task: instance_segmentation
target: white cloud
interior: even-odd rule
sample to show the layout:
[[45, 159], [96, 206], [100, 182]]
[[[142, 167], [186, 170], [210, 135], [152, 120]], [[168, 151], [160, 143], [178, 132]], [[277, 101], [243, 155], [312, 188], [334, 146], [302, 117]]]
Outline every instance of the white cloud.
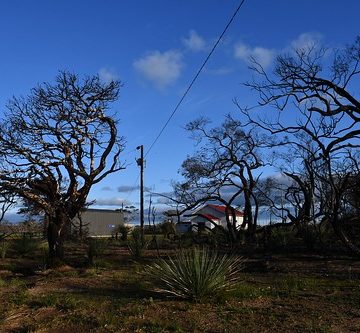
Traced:
[[306, 50], [315, 46], [319, 44], [322, 38], [321, 34], [317, 33], [304, 33], [299, 35], [296, 39], [291, 42], [291, 48], [295, 49], [295, 50], [299, 49]]
[[109, 82], [114, 81], [118, 79], [119, 78], [115, 71], [111, 70], [107, 68], [101, 68], [98, 72], [98, 73], [100, 80], [106, 83], [111, 83]]
[[[136, 190], [139, 190], [139, 185], [133, 186], [126, 185], [122, 185], [117, 188], [117, 191], [121, 193], [127, 193], [132, 192]], [[146, 187], [145, 185], [144, 190], [146, 191], [150, 191], [151, 189], [150, 187]]]
[[139, 188], [139, 186], [133, 186], [125, 185], [121, 185], [123, 186], [119, 186], [117, 189], [118, 192], [126, 193], [131, 192], [135, 190], [138, 190]]
[[264, 68], [267, 68], [272, 62], [274, 58], [275, 53], [274, 50], [261, 47], [258, 46], [253, 48], [243, 43], [239, 43], [235, 45], [234, 54], [235, 58], [236, 58], [248, 63], [251, 63], [252, 59], [253, 59], [258, 63]]
[[127, 205], [131, 203], [125, 199], [121, 198], [107, 198], [105, 199], [96, 199], [94, 203], [94, 206], [121, 206], [122, 204]]
[[185, 46], [185, 47], [194, 52], [197, 52], [206, 50], [206, 43], [205, 41], [196, 31], [192, 30], [189, 33], [189, 37], [187, 38], [183, 38], [182, 41]]
[[164, 88], [174, 83], [179, 77], [181, 75], [181, 71], [183, 67], [182, 57], [182, 53], [178, 51], [174, 50], [170, 50], [162, 53], [158, 51], [154, 51], [139, 59], [134, 61], [133, 65], [138, 72], [148, 80], [152, 82], [159, 88]]

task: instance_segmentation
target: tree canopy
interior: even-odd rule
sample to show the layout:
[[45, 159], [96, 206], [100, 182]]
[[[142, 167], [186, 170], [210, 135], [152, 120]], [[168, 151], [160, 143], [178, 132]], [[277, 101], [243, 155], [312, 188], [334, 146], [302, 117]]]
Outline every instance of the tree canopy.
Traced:
[[14, 98], [9, 101], [4, 118], [0, 123], [0, 186], [22, 198], [31, 202], [44, 211], [48, 221], [48, 236], [50, 252], [53, 256], [62, 256], [63, 237], [70, 222], [84, 206], [91, 187], [102, 180], [108, 175], [124, 168], [118, 159], [124, 146], [124, 140], [117, 132], [117, 123], [116, 118], [108, 114], [110, 104], [118, 99], [120, 83], [116, 81], [105, 83], [101, 82], [98, 76], [87, 77], [82, 80], [77, 75], [66, 72], [59, 72], [54, 84], [44, 83], [31, 90], [27, 97]]
[[265, 115], [252, 108], [244, 107], [237, 103], [246, 120], [246, 125], [255, 126], [278, 138], [282, 145], [287, 148], [287, 152], [280, 157], [277, 164], [282, 172], [293, 180], [292, 185], [286, 189], [288, 204], [296, 206], [297, 216], [288, 215], [297, 222], [310, 222], [326, 221], [332, 224], [338, 235], [353, 252], [360, 254], [360, 248], [356, 246], [357, 240], [351, 232], [346, 233], [344, 227], [347, 222], [346, 216], [349, 206], [349, 192], [353, 181], [358, 178], [359, 171], [360, 125], [360, 105], [358, 85], [360, 74], [360, 37], [357, 37], [353, 44], [342, 49], [328, 50], [316, 45], [311, 45], [277, 57], [273, 73], [266, 72], [260, 65], [255, 62], [253, 68], [257, 75], [254, 80], [245, 84], [259, 94], [259, 104], [262, 110], [272, 108]]

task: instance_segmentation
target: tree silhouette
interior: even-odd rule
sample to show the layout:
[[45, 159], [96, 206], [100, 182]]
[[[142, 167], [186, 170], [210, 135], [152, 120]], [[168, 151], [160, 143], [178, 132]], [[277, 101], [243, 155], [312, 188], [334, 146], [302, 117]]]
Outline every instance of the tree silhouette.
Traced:
[[259, 106], [273, 109], [265, 115], [253, 108], [244, 107], [237, 103], [242, 113], [247, 119], [247, 125], [256, 126], [277, 137], [291, 154], [294, 163], [303, 169], [303, 174], [288, 168], [289, 162], [282, 171], [294, 181], [293, 193], [302, 193], [297, 197], [301, 220], [318, 220], [330, 222], [338, 236], [351, 251], [360, 255], [360, 247], [356, 244], [357, 236], [346, 233], [344, 228], [344, 203], [351, 181], [359, 173], [360, 121], [360, 102], [358, 92], [358, 83], [360, 72], [360, 38], [358, 36], [353, 44], [343, 49], [334, 50], [332, 61], [330, 61], [330, 51], [316, 45], [312, 45], [278, 57], [273, 73], [267, 73], [258, 63], [254, 62], [253, 70], [258, 74], [254, 81], [245, 84], [259, 94]]
[[59, 72], [54, 84], [44, 83], [31, 90], [27, 97], [13, 98], [8, 104], [8, 109], [0, 125], [0, 186], [33, 204], [44, 212], [47, 222], [47, 234], [50, 256], [54, 258], [63, 258], [64, 253], [63, 248], [66, 233], [71, 221], [84, 206], [91, 187], [109, 175], [124, 168], [118, 159], [124, 145], [124, 139], [118, 136], [116, 119], [108, 114], [109, 104], [117, 100], [119, 92], [120, 83], [115, 81], [108, 83], [101, 82], [98, 76], [87, 77], [82, 80], [76, 75], [66, 72]]

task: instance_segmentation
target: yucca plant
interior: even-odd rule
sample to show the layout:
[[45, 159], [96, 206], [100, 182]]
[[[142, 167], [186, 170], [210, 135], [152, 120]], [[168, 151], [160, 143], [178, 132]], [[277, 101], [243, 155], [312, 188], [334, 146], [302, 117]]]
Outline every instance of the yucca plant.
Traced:
[[156, 279], [160, 280], [162, 285], [160, 291], [183, 298], [199, 301], [217, 295], [222, 292], [232, 289], [238, 283], [240, 278], [239, 273], [243, 268], [244, 259], [240, 257], [235, 257], [213, 251], [206, 248], [201, 249], [197, 248], [192, 249], [179, 252], [174, 258], [162, 259], [159, 262], [147, 267], [147, 272]]

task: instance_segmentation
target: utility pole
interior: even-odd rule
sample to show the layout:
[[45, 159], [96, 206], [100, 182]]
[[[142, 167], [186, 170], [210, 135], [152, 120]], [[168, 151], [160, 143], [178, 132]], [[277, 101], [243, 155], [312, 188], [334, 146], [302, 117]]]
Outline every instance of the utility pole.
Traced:
[[142, 144], [135, 149], [140, 150], [140, 158], [137, 159], [137, 163], [140, 168], [140, 222], [141, 238], [143, 243], [144, 241], [144, 148]]

